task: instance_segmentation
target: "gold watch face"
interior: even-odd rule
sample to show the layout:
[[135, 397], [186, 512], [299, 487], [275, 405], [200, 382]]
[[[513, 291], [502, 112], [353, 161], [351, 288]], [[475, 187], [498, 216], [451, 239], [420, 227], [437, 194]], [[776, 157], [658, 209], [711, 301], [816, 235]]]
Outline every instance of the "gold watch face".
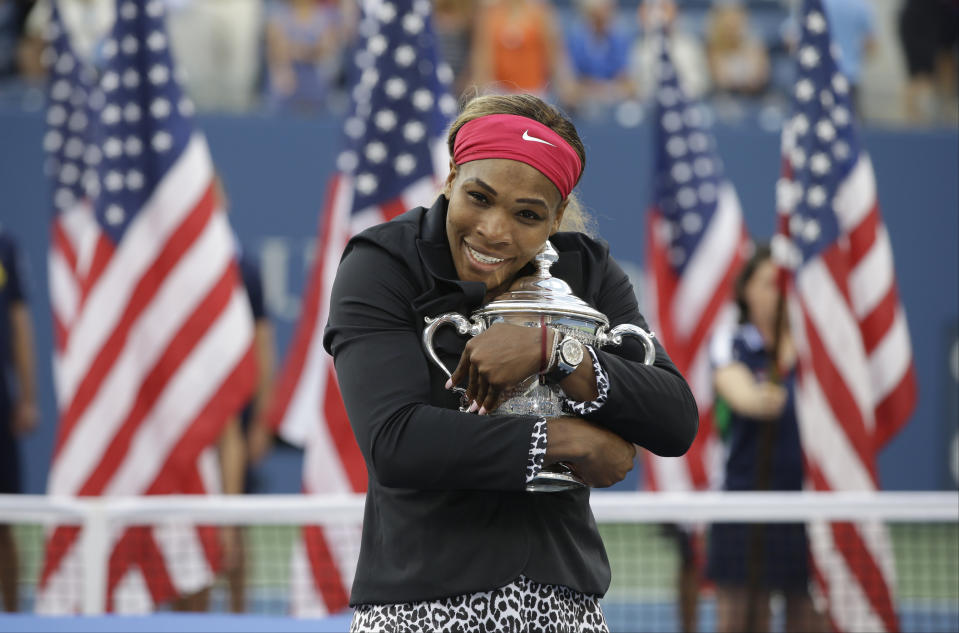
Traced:
[[564, 363], [576, 367], [582, 362], [584, 355], [584, 347], [578, 340], [571, 338], [566, 338], [562, 343], [560, 351], [563, 358]]

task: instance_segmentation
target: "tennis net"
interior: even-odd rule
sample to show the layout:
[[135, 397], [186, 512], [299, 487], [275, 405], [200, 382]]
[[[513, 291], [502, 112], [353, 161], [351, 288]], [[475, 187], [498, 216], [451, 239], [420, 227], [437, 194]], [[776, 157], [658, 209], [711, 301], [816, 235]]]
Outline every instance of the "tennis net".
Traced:
[[[814, 590], [807, 593], [804, 571], [789, 566], [808, 559], [805, 542], [795, 540], [795, 526], [805, 538], [839, 524], [854, 523], [865, 536], [886, 543], [894, 573], [886, 575], [899, 628], [904, 631], [959, 631], [959, 494], [950, 492], [814, 493], [655, 493], [593, 492], [591, 504], [609, 555], [613, 581], [602, 603], [611, 631], [715, 631], [729, 606], [749, 606], [757, 630], [785, 630], [787, 618], [793, 617], [792, 597], [797, 588], [813, 608], [824, 610], [824, 598]], [[241, 607], [246, 613], [324, 615], [325, 606], [309, 604], [314, 594], [300, 592], [311, 557], [303, 550], [302, 526], [322, 526], [334, 564], [327, 568], [330, 583], [347, 587], [356, 555], [363, 510], [363, 495], [333, 496], [284, 495], [220, 497], [59, 498], [43, 496], [0, 495], [0, 524], [10, 525], [18, 554], [19, 608], [24, 611], [56, 611], [57, 595], [41, 597], [37, 588], [52, 551], [46, 541], [56, 526], [76, 526], [71, 578], [52, 588], [73, 596], [77, 605], [64, 611], [89, 613], [167, 610], [135, 596], [156, 588], [157, 579], [117, 577], [117, 541], [125, 534], [150, 529], [164, 548], [156, 575], [211, 585], [208, 600], [185, 607], [224, 612]], [[177, 553], [176, 527], [202, 525], [218, 544], [229, 540], [233, 574], [190, 568], [198, 564], [188, 545]], [[236, 565], [236, 538], [242, 539], [243, 565]]]

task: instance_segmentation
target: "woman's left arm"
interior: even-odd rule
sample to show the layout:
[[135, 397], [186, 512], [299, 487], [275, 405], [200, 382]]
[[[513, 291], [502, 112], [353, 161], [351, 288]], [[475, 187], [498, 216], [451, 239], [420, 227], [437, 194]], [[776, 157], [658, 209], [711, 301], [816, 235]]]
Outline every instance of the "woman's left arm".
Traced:
[[[661, 456], [678, 456], [684, 454], [694, 440], [698, 427], [698, 411], [694, 397], [686, 381], [659, 342], [655, 340], [656, 358], [652, 365], [643, 365], [644, 348], [636, 337], [624, 336], [620, 346], [609, 345], [595, 351], [599, 363], [608, 380], [605, 401], [597, 410], [583, 414], [584, 418], [612, 430], [624, 438]], [[649, 326], [639, 311], [634, 290], [626, 274], [612, 258], [606, 257], [595, 299], [597, 308], [609, 318], [611, 328], [623, 323], [630, 323], [649, 331]]]

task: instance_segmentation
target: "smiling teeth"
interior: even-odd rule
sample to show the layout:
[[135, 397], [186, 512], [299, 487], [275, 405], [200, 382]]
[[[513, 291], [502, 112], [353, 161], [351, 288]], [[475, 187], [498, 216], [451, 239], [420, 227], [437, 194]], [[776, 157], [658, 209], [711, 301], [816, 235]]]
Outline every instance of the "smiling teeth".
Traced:
[[481, 263], [486, 264], [496, 264], [505, 260], [501, 258], [490, 257], [482, 254], [471, 247], [467, 246], [471, 256]]

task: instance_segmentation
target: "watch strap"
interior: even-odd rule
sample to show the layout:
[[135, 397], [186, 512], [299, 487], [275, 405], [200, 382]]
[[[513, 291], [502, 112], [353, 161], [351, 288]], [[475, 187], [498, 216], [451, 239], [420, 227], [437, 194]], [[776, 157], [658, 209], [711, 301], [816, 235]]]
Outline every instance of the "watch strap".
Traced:
[[566, 362], [563, 356], [561, 348], [566, 339], [566, 336], [557, 331], [557, 336], [563, 336], [562, 340], [556, 347], [555, 364], [547, 373], [547, 378], [555, 382], [559, 382], [573, 373], [579, 365], [572, 365]]

